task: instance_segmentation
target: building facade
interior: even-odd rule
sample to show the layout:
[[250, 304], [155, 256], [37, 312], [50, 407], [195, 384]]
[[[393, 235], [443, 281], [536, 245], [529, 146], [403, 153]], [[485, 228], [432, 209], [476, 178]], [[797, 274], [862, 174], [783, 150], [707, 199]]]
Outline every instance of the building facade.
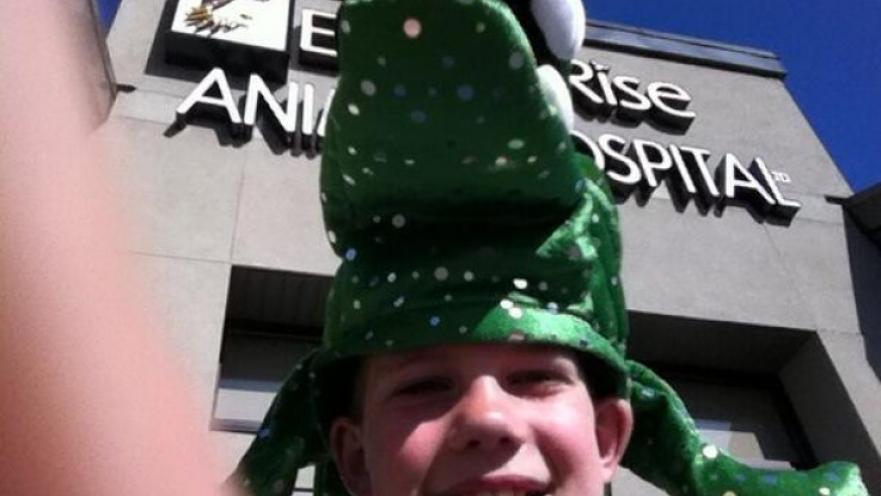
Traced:
[[[881, 252], [841, 207], [853, 193], [785, 87], [783, 65], [774, 53], [592, 21], [569, 82], [577, 110], [574, 141], [604, 167], [618, 196], [624, 246], [623, 281], [632, 323], [631, 356], [656, 368], [679, 389], [706, 436], [725, 449], [761, 467], [804, 467], [838, 458], [858, 462], [872, 494], [881, 491]], [[334, 16], [338, 0], [236, 0], [219, 9], [211, 24], [196, 11], [198, 0], [122, 0], [106, 40], [117, 92], [107, 120], [120, 144], [117, 162], [131, 201], [129, 207], [138, 235], [133, 251], [149, 281], [170, 343], [186, 366], [205, 424], [224, 460], [218, 482], [244, 452], [285, 372], [320, 336], [325, 295], [338, 262], [329, 247], [321, 219], [318, 179], [324, 112], [335, 86]], [[625, 471], [612, 486], [613, 494], [659, 494]], [[298, 483], [298, 494], [310, 494], [308, 469]]]

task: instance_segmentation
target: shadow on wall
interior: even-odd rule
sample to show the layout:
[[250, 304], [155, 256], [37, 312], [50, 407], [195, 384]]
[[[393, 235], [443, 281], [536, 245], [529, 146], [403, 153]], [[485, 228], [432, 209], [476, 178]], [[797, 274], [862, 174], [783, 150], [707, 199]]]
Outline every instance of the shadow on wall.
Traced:
[[851, 274], [860, 329], [865, 342], [867, 359], [874, 371], [877, 378], [881, 381], [881, 246], [874, 244], [860, 229], [850, 216], [845, 213], [844, 218]]

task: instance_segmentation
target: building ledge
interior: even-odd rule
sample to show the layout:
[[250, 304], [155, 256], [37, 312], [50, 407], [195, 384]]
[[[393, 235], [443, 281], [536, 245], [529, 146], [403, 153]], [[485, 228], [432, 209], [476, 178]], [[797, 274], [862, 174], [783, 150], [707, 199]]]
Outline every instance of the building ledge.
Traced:
[[881, 247], [881, 182], [875, 185], [855, 194], [843, 202], [844, 207], [854, 220], [858, 226], [877, 246]]
[[768, 51], [685, 36], [654, 31], [605, 21], [588, 20], [585, 45], [687, 63], [730, 70], [769, 77], [785, 79], [786, 71], [777, 55]]

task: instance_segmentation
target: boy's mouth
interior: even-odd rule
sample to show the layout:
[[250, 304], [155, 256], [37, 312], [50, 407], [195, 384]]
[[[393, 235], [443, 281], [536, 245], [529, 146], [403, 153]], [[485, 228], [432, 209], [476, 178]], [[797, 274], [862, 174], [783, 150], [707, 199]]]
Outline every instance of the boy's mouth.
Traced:
[[524, 477], [514, 476], [483, 478], [458, 484], [448, 491], [443, 492], [443, 496], [553, 496], [553, 492], [546, 482]]
[[550, 494], [538, 491], [534, 492], [507, 491], [498, 491], [496, 492], [484, 492], [478, 493], [474, 496], [551, 496]]
[[541, 491], [529, 491], [507, 490], [498, 490], [496, 491], [482, 491], [462, 494], [459, 496], [553, 496], [552, 493]]

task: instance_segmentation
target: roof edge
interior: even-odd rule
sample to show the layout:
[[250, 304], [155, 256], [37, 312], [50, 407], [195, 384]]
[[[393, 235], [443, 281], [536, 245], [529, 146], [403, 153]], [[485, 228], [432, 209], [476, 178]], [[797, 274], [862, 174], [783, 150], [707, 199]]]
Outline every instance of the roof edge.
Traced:
[[674, 61], [694, 64], [775, 78], [784, 79], [787, 73], [778, 56], [772, 52], [756, 48], [724, 43], [687, 36], [656, 31], [616, 23], [589, 19], [585, 45], [601, 48], [655, 57]]

